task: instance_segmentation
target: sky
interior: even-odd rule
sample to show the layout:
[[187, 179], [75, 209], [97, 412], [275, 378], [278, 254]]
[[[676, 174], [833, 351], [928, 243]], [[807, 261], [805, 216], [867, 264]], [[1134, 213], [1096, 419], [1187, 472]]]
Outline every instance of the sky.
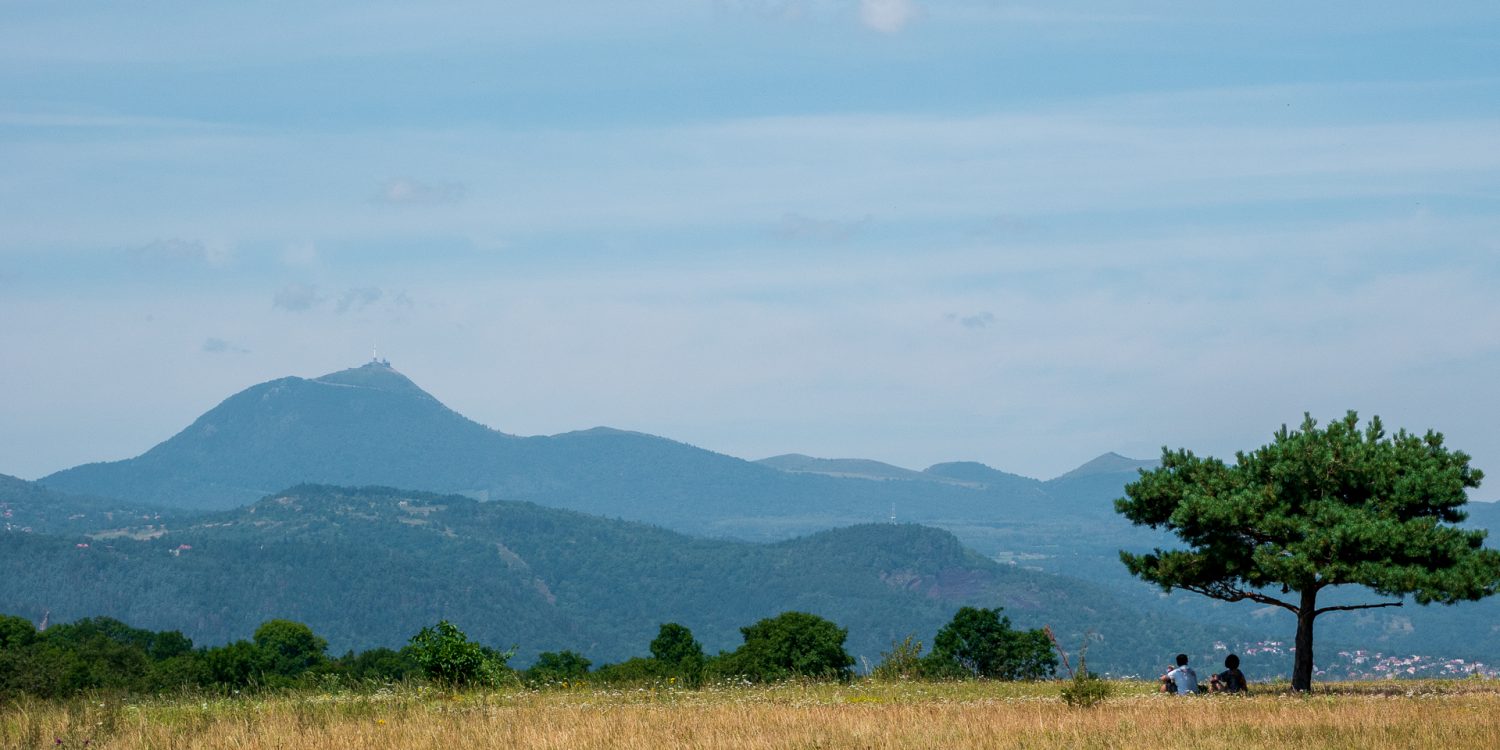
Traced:
[[532, 3], [450, 2], [0, 2], [0, 472], [33, 479], [79, 463], [137, 456], [238, 390], [281, 376], [314, 377], [381, 357], [458, 412], [509, 434], [551, 434], [601, 425], [648, 432], [750, 460], [783, 453], [876, 459], [912, 468], [963, 459], [1046, 479], [1107, 451], [1152, 458], [1165, 446], [1225, 457], [1266, 443], [1281, 424], [1358, 412], [1413, 431], [1437, 430], [1497, 479], [1477, 494], [1500, 497], [1500, 301], [1500, 6], [1492, 2], [988, 2], [961, 0], [740, 0]]

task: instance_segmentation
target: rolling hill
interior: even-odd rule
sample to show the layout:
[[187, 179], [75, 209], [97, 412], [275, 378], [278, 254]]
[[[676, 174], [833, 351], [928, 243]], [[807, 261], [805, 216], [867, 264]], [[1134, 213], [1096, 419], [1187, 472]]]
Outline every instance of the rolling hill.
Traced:
[[[1173, 545], [1164, 534], [1130, 526], [1113, 512], [1112, 501], [1139, 470], [1155, 463], [1108, 453], [1052, 480], [1040, 481], [972, 462], [941, 463], [919, 472], [864, 459], [826, 459], [790, 454], [752, 463], [651, 435], [606, 428], [537, 437], [508, 436], [457, 414], [383, 362], [314, 378], [283, 378], [252, 387], [230, 397], [172, 438], [136, 458], [72, 468], [42, 479], [47, 488], [94, 503], [73, 519], [48, 509], [35, 528], [62, 533], [97, 526], [93, 515], [121, 510], [179, 517], [191, 511], [239, 509], [285, 487], [306, 483], [401, 486], [486, 500], [513, 500], [660, 526], [684, 534], [775, 543], [829, 529], [896, 519], [944, 529], [983, 556], [1024, 572], [1067, 575], [1053, 584], [1079, 587], [1129, 604], [1117, 614], [1127, 622], [1165, 618], [1168, 635], [1189, 627], [1239, 631], [1249, 628], [1272, 640], [1290, 632], [1283, 612], [1223, 604], [1180, 593], [1169, 597], [1127, 576], [1117, 552]], [[1450, 609], [1410, 607], [1332, 618], [1318, 626], [1329, 641], [1411, 653], [1445, 653], [1500, 662], [1500, 647], [1487, 646], [1500, 605], [1484, 602]], [[1473, 524], [1500, 528], [1500, 513], [1488, 504], [1474, 504]]]
[[[1090, 651], [1091, 664], [1123, 671], [1150, 669], [1161, 649], [1160, 634], [1178, 625], [1141, 615], [1115, 595], [1087, 584], [995, 563], [971, 552], [947, 532], [908, 524], [866, 524], [766, 545], [697, 538], [642, 524], [609, 520], [517, 501], [478, 502], [466, 497], [375, 488], [355, 489], [307, 485], [274, 494], [244, 508], [200, 516], [168, 526], [128, 524], [79, 535], [11, 532], [0, 537], [0, 611], [36, 618], [49, 609], [54, 621], [105, 614], [147, 628], [180, 630], [202, 644], [245, 637], [262, 620], [279, 616], [308, 623], [337, 650], [399, 644], [423, 625], [449, 618], [483, 642], [503, 647], [516, 644], [522, 663], [544, 650], [573, 649], [599, 662], [642, 654], [661, 621], [687, 624], [711, 650], [737, 646], [740, 626], [791, 608], [818, 613], [850, 628], [850, 651], [871, 662], [907, 633], [926, 641], [962, 605], [1003, 606], [1019, 627], [1053, 626], [1072, 643], [1091, 629], [1103, 638]], [[1187, 627], [1199, 643], [1242, 635], [1231, 628]]]

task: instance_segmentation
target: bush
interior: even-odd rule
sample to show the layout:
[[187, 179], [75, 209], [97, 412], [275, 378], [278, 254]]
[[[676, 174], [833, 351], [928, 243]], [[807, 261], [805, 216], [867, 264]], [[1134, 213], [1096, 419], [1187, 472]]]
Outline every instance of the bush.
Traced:
[[686, 626], [675, 623], [665, 623], [660, 626], [658, 635], [650, 644], [652, 659], [658, 663], [659, 672], [662, 676], [675, 677], [691, 684], [697, 684], [701, 679], [706, 662], [706, 658], [701, 645]]
[[324, 654], [328, 642], [315, 634], [307, 625], [283, 619], [272, 619], [261, 624], [253, 634], [253, 643], [265, 652], [269, 672], [287, 678], [294, 678], [327, 660]]
[[398, 651], [383, 646], [356, 653], [351, 651], [330, 663], [328, 669], [332, 672], [341, 675], [348, 680], [358, 683], [393, 683], [422, 676], [423, 671], [412, 656], [409, 648]]
[[564, 682], [573, 682], [583, 679], [588, 675], [591, 661], [572, 651], [565, 650], [561, 652], [545, 652], [539, 655], [538, 661], [530, 668], [525, 671], [526, 682], [536, 684], [546, 684]]
[[603, 665], [590, 674], [590, 680], [595, 682], [619, 685], [644, 685], [665, 682], [674, 677], [663, 673], [661, 662], [653, 658], [635, 657], [619, 663]]
[[1001, 608], [987, 609], [964, 607], [957, 612], [952, 620], [939, 631], [933, 642], [933, 652], [924, 662], [930, 677], [963, 676], [1008, 680], [1036, 680], [1050, 677], [1056, 672], [1057, 660], [1050, 640], [1043, 630], [1018, 631], [1013, 629], [1008, 618], [1001, 616]]
[[225, 687], [239, 688], [265, 685], [270, 659], [266, 652], [248, 641], [237, 641], [224, 646], [206, 649], [202, 654], [204, 673], [209, 683]]
[[38, 634], [34, 625], [28, 620], [20, 617], [8, 615], [0, 615], [0, 651], [21, 649], [29, 646], [37, 640]]
[[1079, 669], [1070, 681], [1063, 686], [1060, 695], [1066, 704], [1073, 707], [1087, 708], [1092, 707], [1106, 700], [1112, 694], [1112, 685], [1089, 671], [1081, 659]]
[[848, 631], [821, 617], [807, 613], [791, 611], [740, 629], [746, 642], [733, 653], [723, 654], [710, 665], [714, 673], [727, 677], [740, 677], [756, 681], [774, 681], [800, 677], [848, 680], [852, 675], [854, 660], [843, 648]]
[[908, 634], [903, 641], [892, 643], [892, 651], [882, 652], [882, 660], [870, 673], [876, 680], [886, 680], [890, 681], [916, 679], [923, 677], [924, 673], [922, 657], [923, 643], [914, 640], [914, 634]]
[[507, 662], [512, 653], [495, 651], [468, 640], [466, 634], [444, 619], [434, 626], [422, 628], [410, 641], [410, 653], [413, 660], [422, 670], [425, 676], [432, 681], [453, 686], [497, 683], [510, 673]]

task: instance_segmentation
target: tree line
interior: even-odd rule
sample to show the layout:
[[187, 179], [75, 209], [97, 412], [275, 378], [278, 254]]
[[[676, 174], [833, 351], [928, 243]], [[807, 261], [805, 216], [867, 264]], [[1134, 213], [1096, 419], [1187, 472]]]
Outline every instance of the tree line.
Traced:
[[[595, 668], [590, 660], [575, 651], [543, 652], [533, 665], [522, 670], [509, 664], [515, 649], [502, 650], [470, 640], [459, 627], [445, 620], [419, 630], [401, 649], [377, 648], [330, 657], [326, 641], [302, 623], [277, 618], [262, 623], [248, 640], [200, 648], [179, 631], [157, 632], [133, 627], [112, 618], [94, 617], [39, 630], [27, 619], [0, 614], [0, 700], [27, 695], [51, 699], [91, 691], [158, 693], [196, 689], [222, 692], [415, 682], [451, 687], [519, 685], [663, 683], [693, 687], [712, 681], [772, 682], [790, 679], [849, 680], [855, 675], [855, 660], [845, 649], [847, 629], [812, 613], [788, 611], [741, 628], [744, 643], [734, 650], [709, 655], [685, 625], [664, 622], [648, 647], [650, 654]], [[1017, 631], [999, 609], [962, 608], [938, 633], [928, 654], [910, 637], [894, 646], [871, 671], [878, 678], [1035, 680], [1054, 676], [1058, 658], [1043, 630]]]

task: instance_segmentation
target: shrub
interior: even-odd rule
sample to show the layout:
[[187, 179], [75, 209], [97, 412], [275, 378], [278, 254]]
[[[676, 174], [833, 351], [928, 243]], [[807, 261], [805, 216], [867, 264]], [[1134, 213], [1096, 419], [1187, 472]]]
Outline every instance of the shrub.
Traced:
[[893, 642], [891, 651], [882, 653], [882, 660], [870, 673], [876, 680], [891, 680], [916, 679], [924, 676], [922, 656], [923, 644], [919, 641], [914, 641], [915, 634], [909, 634], [901, 642]]
[[294, 678], [325, 661], [326, 640], [315, 635], [307, 625], [283, 619], [272, 619], [261, 624], [253, 634], [253, 643], [266, 653], [267, 667], [270, 672], [285, 678]]
[[848, 631], [819, 616], [801, 612], [789, 611], [740, 629], [746, 642], [734, 652], [722, 655], [710, 666], [716, 674], [727, 677], [740, 677], [756, 681], [775, 681], [798, 677], [828, 678], [846, 680], [851, 677], [854, 660], [843, 647]]
[[422, 668], [415, 661], [409, 648], [401, 651], [380, 647], [358, 653], [350, 652], [330, 665], [331, 670], [354, 682], [373, 683], [392, 683], [422, 675]]
[[581, 680], [588, 675], [591, 662], [576, 652], [567, 650], [560, 652], [545, 652], [539, 655], [538, 661], [525, 672], [525, 679], [531, 683], [542, 684]]
[[706, 662], [706, 658], [701, 645], [688, 628], [677, 623], [665, 623], [660, 626], [658, 635], [650, 644], [652, 659], [658, 663], [659, 672], [662, 676], [675, 677], [692, 684], [698, 683], [701, 679]]
[[602, 683], [620, 685], [643, 685], [660, 683], [670, 680], [672, 676], [663, 674], [661, 663], [654, 658], [634, 657], [623, 662], [603, 665], [590, 674], [591, 681]]
[[952, 620], [939, 631], [933, 642], [933, 653], [924, 661], [932, 676], [962, 675], [1007, 680], [1034, 680], [1046, 678], [1056, 673], [1057, 660], [1048, 636], [1041, 630], [1019, 631], [1013, 629], [1008, 618], [1001, 616], [1001, 608], [987, 609], [964, 607], [957, 612]]
[[1106, 681], [1087, 670], [1085, 662], [1081, 659], [1079, 669], [1074, 674], [1071, 680], [1064, 684], [1060, 694], [1066, 704], [1073, 707], [1087, 708], [1092, 707], [1106, 700], [1112, 694], [1112, 686]]
[[468, 640], [466, 634], [444, 619], [434, 626], [422, 628], [410, 641], [410, 655], [429, 680], [448, 685], [494, 684], [511, 672], [506, 664], [512, 653], [495, 651]]

